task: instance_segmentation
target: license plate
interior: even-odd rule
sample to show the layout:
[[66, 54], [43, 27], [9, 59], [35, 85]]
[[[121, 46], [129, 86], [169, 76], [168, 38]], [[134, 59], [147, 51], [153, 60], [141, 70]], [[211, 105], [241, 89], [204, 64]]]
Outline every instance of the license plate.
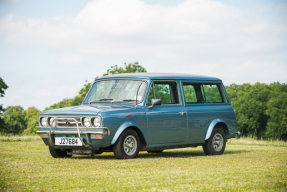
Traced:
[[55, 140], [55, 145], [61, 145], [76, 146], [82, 146], [82, 144], [79, 138], [75, 138], [63, 137], [56, 137]]

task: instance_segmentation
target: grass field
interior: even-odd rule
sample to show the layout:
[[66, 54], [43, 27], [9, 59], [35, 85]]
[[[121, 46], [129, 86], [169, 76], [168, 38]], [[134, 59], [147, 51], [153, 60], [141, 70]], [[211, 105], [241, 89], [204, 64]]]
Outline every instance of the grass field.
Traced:
[[49, 154], [48, 149], [38, 137], [19, 137], [12, 138], [0, 137], [0, 191], [60, 191], [64, 190], [75, 191], [187, 191], [287, 191], [287, 148], [286, 142], [278, 141], [271, 142], [261, 141], [251, 141], [247, 139], [233, 139], [227, 143], [226, 152], [220, 156], [205, 156], [201, 147], [171, 150], [167, 150], [160, 154], [149, 154], [145, 152], [140, 152], [139, 157], [131, 160], [119, 160], [114, 157], [113, 153], [105, 153], [93, 157], [87, 156], [73, 156], [72, 158], [60, 159], [53, 159]]

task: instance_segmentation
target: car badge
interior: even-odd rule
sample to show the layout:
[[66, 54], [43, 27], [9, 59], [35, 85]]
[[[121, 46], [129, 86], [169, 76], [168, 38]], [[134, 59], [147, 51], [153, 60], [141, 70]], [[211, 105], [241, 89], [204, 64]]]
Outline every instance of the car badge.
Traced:
[[68, 121], [66, 121], [66, 125], [70, 125], [70, 122]]

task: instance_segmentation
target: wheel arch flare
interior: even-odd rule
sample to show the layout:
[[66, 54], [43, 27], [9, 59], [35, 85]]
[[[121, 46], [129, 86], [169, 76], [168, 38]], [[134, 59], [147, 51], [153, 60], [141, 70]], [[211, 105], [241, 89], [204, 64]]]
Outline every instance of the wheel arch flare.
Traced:
[[225, 132], [226, 136], [226, 138], [229, 134], [228, 128], [226, 124], [222, 119], [218, 118], [215, 119], [210, 123], [205, 136], [205, 140], [208, 140], [209, 139], [214, 128], [218, 125], [220, 125], [224, 132]]
[[119, 137], [122, 133], [123, 132], [127, 129], [130, 128], [136, 131], [140, 138], [141, 142], [145, 145], [147, 144], [145, 138], [141, 129], [137, 124], [131, 121], [127, 121], [125, 122], [119, 127], [114, 136], [112, 140], [111, 145], [115, 144]]

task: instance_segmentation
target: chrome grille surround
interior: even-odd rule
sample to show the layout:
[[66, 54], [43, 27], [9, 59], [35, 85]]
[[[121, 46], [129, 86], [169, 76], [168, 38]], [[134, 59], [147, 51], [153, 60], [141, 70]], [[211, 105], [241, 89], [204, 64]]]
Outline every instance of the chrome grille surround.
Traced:
[[[102, 118], [99, 116], [50, 116], [42, 115], [44, 116], [39, 116], [39, 128], [50, 128], [50, 119], [53, 118], [60, 118], [60, 120], [55, 120], [55, 128], [77, 128], [76, 122], [74, 120], [70, 120], [71, 118], [76, 119], [78, 123], [78, 127], [81, 128], [100, 128], [98, 127], [93, 126], [93, 120], [95, 117], [99, 117]], [[83, 123], [84, 118], [85, 118], [88, 117], [91, 119], [91, 124], [89, 127], [85, 127]], [[40, 119], [44, 117], [48, 118], [47, 119], [47, 126], [43, 126], [42, 127]], [[99, 127], [102, 127], [102, 123], [101, 121], [101, 126]]]
[[[76, 123], [76, 122], [71, 120], [65, 119], [61, 120], [56, 120], [56, 127], [59, 128], [77, 128]], [[68, 118], [74, 118], [78, 121], [78, 125], [79, 127], [83, 127], [82, 124], [82, 118], [80, 117], [76, 117], [72, 116]], [[55, 117], [52, 118], [67, 118], [69, 117], [64, 117], [59, 116]], [[50, 123], [50, 118], [52, 117], [47, 118], [49, 119], [49, 126], [51, 126]]]

